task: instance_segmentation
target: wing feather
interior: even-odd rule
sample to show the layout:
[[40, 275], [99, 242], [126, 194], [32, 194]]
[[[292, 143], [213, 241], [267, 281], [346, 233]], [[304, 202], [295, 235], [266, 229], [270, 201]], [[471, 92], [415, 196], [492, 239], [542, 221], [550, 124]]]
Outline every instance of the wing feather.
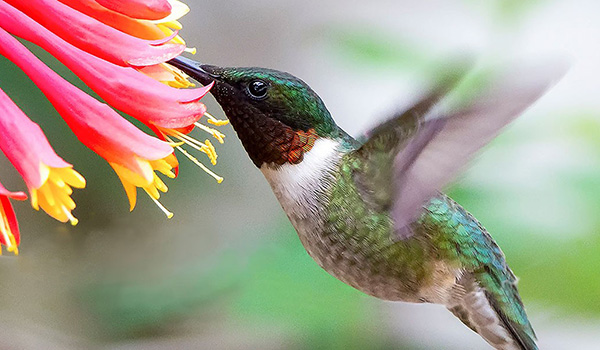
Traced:
[[468, 103], [463, 102], [460, 107], [447, 107], [453, 102], [446, 94], [453, 84], [447, 84], [437, 89], [417, 103], [414, 107], [374, 129], [366, 143], [357, 151], [368, 162], [362, 179], [356, 179], [365, 186], [367, 194], [382, 207], [389, 209], [399, 238], [406, 239], [412, 235], [410, 225], [422, 211], [422, 206], [453, 179], [457, 173], [473, 155], [499, 133], [501, 129], [521, 114], [545, 93], [565, 72], [564, 68], [555, 66], [552, 70], [543, 69], [520, 71], [504, 74], [505, 78], [493, 80], [486, 88]]

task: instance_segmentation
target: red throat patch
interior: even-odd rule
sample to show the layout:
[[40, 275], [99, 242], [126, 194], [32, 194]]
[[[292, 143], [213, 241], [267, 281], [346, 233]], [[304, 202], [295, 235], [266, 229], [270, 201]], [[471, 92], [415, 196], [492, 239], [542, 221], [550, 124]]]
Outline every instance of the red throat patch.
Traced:
[[310, 129], [307, 131], [294, 131], [289, 127], [285, 132], [285, 136], [275, 140], [276, 147], [279, 152], [279, 159], [274, 163], [281, 165], [286, 163], [297, 164], [303, 160], [303, 155], [311, 150], [315, 143], [318, 137], [314, 129]]
[[290, 149], [288, 153], [288, 162], [294, 164], [300, 163], [302, 161], [304, 153], [309, 152], [313, 147], [318, 136], [317, 137], [316, 133], [314, 129], [309, 129], [307, 132], [301, 131], [296, 132], [292, 141]]

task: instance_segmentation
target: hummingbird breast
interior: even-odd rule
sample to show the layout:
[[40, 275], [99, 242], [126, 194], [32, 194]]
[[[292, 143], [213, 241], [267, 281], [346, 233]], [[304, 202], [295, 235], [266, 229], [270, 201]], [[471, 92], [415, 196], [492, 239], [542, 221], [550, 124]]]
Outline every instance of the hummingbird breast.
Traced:
[[338, 141], [320, 137], [299, 164], [285, 164], [280, 166], [264, 164], [261, 168], [286, 214], [297, 231], [300, 239], [310, 256], [325, 270], [343, 282], [366, 293], [385, 300], [399, 300], [411, 302], [444, 302], [460, 271], [434, 259], [425, 262], [429, 244], [424, 240], [415, 239], [399, 243], [392, 234], [393, 225], [388, 213], [376, 211], [363, 201], [352, 180], [351, 170], [344, 160], [345, 154]]

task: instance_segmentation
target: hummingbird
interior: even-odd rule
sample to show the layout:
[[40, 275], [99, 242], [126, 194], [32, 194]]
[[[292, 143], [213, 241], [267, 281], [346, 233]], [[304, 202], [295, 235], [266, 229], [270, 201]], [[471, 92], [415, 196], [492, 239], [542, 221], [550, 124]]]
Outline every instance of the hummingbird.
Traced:
[[517, 289], [517, 279], [507, 264], [504, 254], [482, 224], [461, 206], [441, 191], [473, 154], [492, 139], [507, 124], [521, 114], [547, 90], [556, 79], [555, 75], [517, 82], [525, 75], [518, 74], [509, 79], [499, 79], [471, 102], [455, 108], [442, 108], [444, 100], [459, 79], [449, 78], [434, 87], [413, 105], [367, 133], [363, 140], [356, 140], [336, 124], [321, 98], [302, 80], [288, 73], [264, 68], [228, 68], [202, 64], [188, 58], [178, 57], [169, 62], [203, 85], [214, 84], [211, 93], [224, 111], [252, 162], [263, 173], [309, 255], [327, 272], [343, 282], [367, 294], [383, 300], [441, 304], [497, 350], [538, 350], [535, 333], [529, 321]]

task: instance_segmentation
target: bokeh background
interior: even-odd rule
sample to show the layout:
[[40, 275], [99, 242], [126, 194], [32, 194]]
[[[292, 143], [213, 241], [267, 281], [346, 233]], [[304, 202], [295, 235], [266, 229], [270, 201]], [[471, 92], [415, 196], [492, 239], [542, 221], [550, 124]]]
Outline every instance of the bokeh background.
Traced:
[[[215, 171], [227, 179], [220, 185], [190, 163], [182, 160], [180, 179], [168, 183], [170, 190], [161, 201], [176, 213], [170, 221], [143, 195], [132, 214], [119, 181], [107, 164], [77, 142], [41, 93], [15, 66], [0, 58], [0, 85], [45, 131], [52, 145], [88, 179], [88, 188], [76, 192], [78, 227], [65, 226], [30, 208], [29, 203], [15, 203], [23, 237], [20, 257], [0, 256], [0, 349], [488, 349], [487, 345], [442, 307], [383, 302], [363, 295], [326, 274], [307, 255], [260, 172], [251, 164], [230, 126], [225, 127], [227, 142], [217, 147], [220, 157]], [[291, 72], [307, 81], [323, 98], [340, 125], [355, 136], [409, 102], [420, 86], [456, 57], [474, 57], [483, 62], [537, 62], [553, 56], [571, 61], [572, 66], [566, 78], [482, 152], [447, 191], [481, 220], [499, 243], [520, 280], [519, 287], [543, 349], [598, 349], [600, 340], [600, 19], [600, 5], [594, 0], [451, 0], [295, 1], [291, 0], [215, 1], [187, 0], [192, 12], [183, 19], [183, 36], [198, 49], [197, 59], [217, 65], [266, 66]], [[6, 160], [0, 156], [0, 175], [8, 189], [24, 188]], [[80, 81], [40, 50], [34, 51], [71, 81], [81, 86]], [[211, 97], [205, 99], [210, 111], [219, 118], [224, 115]]]

